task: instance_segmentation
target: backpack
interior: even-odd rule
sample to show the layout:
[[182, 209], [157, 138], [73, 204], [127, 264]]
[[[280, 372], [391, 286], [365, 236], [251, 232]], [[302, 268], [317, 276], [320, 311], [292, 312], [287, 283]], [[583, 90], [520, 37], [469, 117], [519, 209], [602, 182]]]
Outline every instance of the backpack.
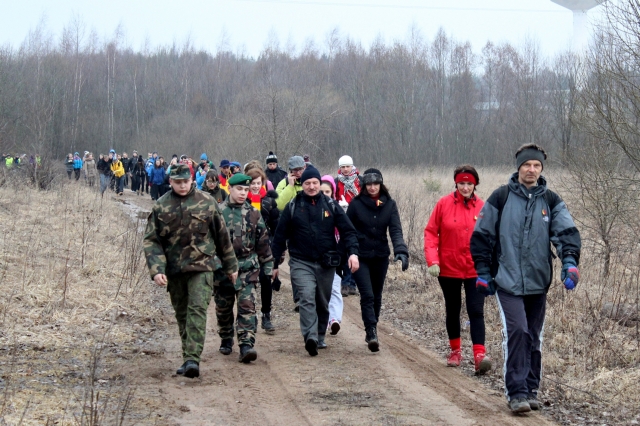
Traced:
[[[503, 185], [498, 188], [498, 202], [496, 206], [498, 213], [498, 219], [495, 226], [496, 242], [492, 253], [491, 266], [491, 275], [494, 279], [497, 274], [499, 266], [498, 260], [500, 256], [500, 228], [502, 212], [510, 193], [508, 185]], [[549, 209], [549, 230], [551, 230], [551, 222], [552, 218], [551, 213], [556, 206], [561, 202], [561, 198], [554, 192], [548, 189], [543, 193]], [[553, 250], [549, 250], [551, 254], [549, 259], [551, 274], [551, 282], [553, 278], [553, 260], [557, 257]]]

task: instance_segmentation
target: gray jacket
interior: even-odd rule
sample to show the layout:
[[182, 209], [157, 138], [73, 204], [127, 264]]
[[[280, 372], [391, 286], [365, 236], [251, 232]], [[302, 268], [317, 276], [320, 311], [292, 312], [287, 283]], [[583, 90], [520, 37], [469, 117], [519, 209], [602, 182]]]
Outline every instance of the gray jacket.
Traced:
[[478, 274], [482, 275], [491, 272], [497, 286], [513, 295], [545, 294], [551, 284], [552, 276], [552, 253], [550, 243], [554, 245], [559, 257], [564, 261], [571, 256], [578, 265], [580, 255], [581, 241], [579, 232], [564, 202], [554, 193], [550, 194], [557, 202], [551, 212], [547, 200], [552, 197], [544, 196], [547, 189], [545, 178], [541, 176], [538, 181], [538, 185], [529, 190], [518, 182], [518, 172], [511, 176], [508, 186], [508, 195], [500, 213], [500, 189], [496, 190], [487, 200], [481, 211], [471, 238], [470, 249]]

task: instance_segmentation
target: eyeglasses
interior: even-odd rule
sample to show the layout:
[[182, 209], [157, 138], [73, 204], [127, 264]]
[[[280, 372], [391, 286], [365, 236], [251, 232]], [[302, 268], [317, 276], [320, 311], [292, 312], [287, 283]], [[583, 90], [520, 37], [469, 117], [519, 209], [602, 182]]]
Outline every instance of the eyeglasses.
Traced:
[[301, 172], [305, 169], [303, 168], [295, 168], [290, 170], [292, 171], [290, 172], [296, 173]]

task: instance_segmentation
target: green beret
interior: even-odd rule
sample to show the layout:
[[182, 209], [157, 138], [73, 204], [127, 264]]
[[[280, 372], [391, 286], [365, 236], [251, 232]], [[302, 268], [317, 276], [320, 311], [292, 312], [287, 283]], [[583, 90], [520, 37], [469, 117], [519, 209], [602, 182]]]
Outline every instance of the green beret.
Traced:
[[248, 186], [250, 185], [252, 181], [251, 177], [241, 173], [238, 173], [229, 178], [227, 182], [229, 186], [233, 186], [237, 185]]
[[172, 179], [176, 180], [181, 179], [187, 180], [191, 178], [192, 177], [191, 172], [188, 166], [188, 165], [183, 164], [179, 164], [178, 166], [172, 167], [170, 173], [169, 177]]

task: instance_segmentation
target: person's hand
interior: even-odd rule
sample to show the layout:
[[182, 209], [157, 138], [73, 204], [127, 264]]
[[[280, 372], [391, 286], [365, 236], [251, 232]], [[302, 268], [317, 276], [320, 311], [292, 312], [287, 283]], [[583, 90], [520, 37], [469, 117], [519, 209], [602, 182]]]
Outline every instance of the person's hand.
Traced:
[[355, 273], [359, 268], [359, 260], [357, 255], [353, 254], [348, 258], [348, 266], [350, 269], [351, 273]]
[[154, 281], [156, 285], [161, 286], [166, 286], [168, 282], [167, 276], [164, 274], [157, 274], [153, 277], [153, 281]]
[[238, 273], [237, 271], [232, 274], [229, 274], [228, 277], [231, 282], [231, 283], [235, 285], [236, 282], [238, 277]]
[[438, 264], [433, 264], [432, 266], [428, 268], [428, 272], [431, 276], [436, 277], [438, 277], [440, 274], [440, 268]]
[[338, 202], [339, 206], [341, 207], [346, 211], [349, 205], [344, 196], [343, 194]]
[[407, 255], [405, 254], [398, 254], [394, 256], [394, 261], [401, 261], [402, 267], [402, 271], [406, 271], [408, 269], [409, 265], [409, 259]]
[[495, 284], [493, 278], [489, 275], [481, 275], [477, 277], [476, 284], [476, 290], [480, 293], [486, 296], [490, 296], [494, 295], [496, 291]]
[[279, 269], [273, 269], [271, 277], [273, 280], [277, 279], [279, 275]]
[[561, 273], [561, 280], [567, 290], [574, 290], [579, 281], [580, 277], [578, 266], [577, 268], [576, 264], [575, 259], [571, 257], [567, 257], [563, 262], [563, 265]]
[[291, 175], [288, 175], [288, 184], [291, 186], [295, 187], [296, 180], [295, 176]]

